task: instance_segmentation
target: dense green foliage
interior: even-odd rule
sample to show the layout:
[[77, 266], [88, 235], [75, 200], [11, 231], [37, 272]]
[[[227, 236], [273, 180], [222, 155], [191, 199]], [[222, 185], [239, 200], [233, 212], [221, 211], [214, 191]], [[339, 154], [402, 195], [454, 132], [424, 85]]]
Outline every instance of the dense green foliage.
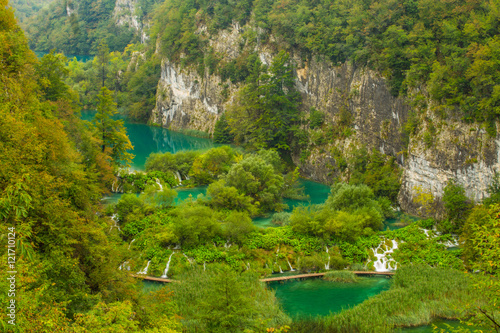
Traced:
[[116, 120], [112, 117], [117, 113], [116, 106], [113, 100], [111, 93], [106, 87], [102, 87], [100, 95], [99, 93], [98, 98], [97, 112], [94, 118], [94, 123], [99, 134], [101, 142], [101, 148], [103, 153], [108, 151], [113, 163], [119, 166], [122, 165], [128, 166], [134, 156], [129, 152], [133, 147], [126, 133], [123, 120]]
[[[375, 68], [389, 78], [390, 89], [394, 95], [411, 93], [422, 85], [427, 86], [435, 110], [440, 114], [443, 108], [448, 108], [464, 119], [490, 123], [497, 118], [497, 107], [496, 92], [499, 82], [498, 75], [494, 74], [498, 66], [497, 47], [498, 27], [496, 23], [498, 7], [496, 2], [479, 1], [439, 2], [422, 0], [398, 2], [393, 0], [336, 2], [295, 0], [284, 3], [274, 0], [239, 1], [235, 3], [195, 1], [187, 2], [168, 0], [159, 7], [154, 19], [154, 37], [160, 36], [162, 52], [172, 60], [197, 65], [202, 74], [205, 65], [211, 66], [219, 61], [207, 46], [207, 37], [196, 33], [198, 26], [206, 25], [210, 34], [229, 26], [233, 19], [243, 25], [253, 12], [256, 25], [263, 30], [252, 29], [245, 33], [244, 43], [253, 44], [267, 40], [270, 34], [279, 39], [281, 47], [297, 50], [306, 58], [316, 55], [324, 55], [336, 64], [350, 61]], [[494, 134], [494, 126], [487, 125], [488, 130]], [[239, 70], [234, 66], [232, 72]]]
[[230, 128], [236, 142], [246, 144], [258, 148], [276, 148], [283, 151], [289, 150], [293, 140], [299, 118], [298, 104], [301, 97], [295, 89], [292, 73], [293, 69], [288, 54], [282, 51], [273, 60], [268, 73], [258, 57], [254, 55], [253, 62], [247, 82], [240, 92], [227, 115]]
[[442, 198], [446, 212], [447, 220], [440, 223], [439, 227], [445, 231], [450, 232], [459, 232], [464, 224], [470, 209], [474, 204], [467, 198], [463, 187], [451, 180], [444, 189], [444, 193]]
[[[50, 331], [73, 332], [129, 332], [161, 330], [175, 332], [178, 326], [169, 296], [163, 292], [142, 297], [128, 276], [116, 269], [122, 248], [121, 243], [109, 230], [111, 221], [103, 216], [100, 200], [105, 188], [113, 177], [110, 152], [101, 148], [101, 139], [94, 127], [83, 124], [70, 94], [58, 94], [71, 89], [60, 84], [64, 74], [55, 55], [50, 55], [40, 63], [55, 66], [43, 69], [30, 50], [22, 32], [16, 25], [13, 13], [2, 0], [0, 6], [0, 113], [0, 227], [2, 248], [7, 249], [7, 232], [15, 233], [15, 245], [16, 297], [8, 296], [10, 287], [6, 268], [1, 270], [0, 301], [4, 304], [15, 298], [16, 312], [15, 325], [7, 324], [7, 306], [0, 308], [2, 332], [39, 332]], [[5, 264], [8, 260], [8, 252], [3, 250], [0, 256]]]
[[[113, 15], [115, 0], [105, 0], [97, 2], [89, 0], [70, 1], [56, 0], [23, 23], [30, 40], [30, 46], [36, 51], [48, 51], [54, 48], [58, 51], [73, 55], [88, 55], [96, 53], [99, 42], [103, 39], [112, 51], [123, 51], [128, 44], [140, 41], [140, 35], [134, 28], [127, 25], [120, 26], [116, 24], [116, 20]], [[137, 15], [140, 20], [144, 19], [153, 8], [157, 0], [139, 0], [136, 6], [138, 12], [127, 15]]]
[[43, 8], [53, 0], [12, 0], [8, 2], [10, 6], [15, 9], [15, 16], [18, 21], [20, 26], [24, 28], [24, 23], [31, 17], [35, 15]]
[[169, 289], [173, 291], [174, 299], [179, 306], [179, 310], [186, 332], [226, 332], [230, 333], [237, 332], [262, 332], [268, 327], [277, 327], [287, 325], [292, 321], [282, 312], [273, 292], [265, 288], [256, 275], [251, 273], [240, 274], [227, 266], [217, 265], [211, 267], [205, 271], [199, 268], [186, 273], [181, 276], [183, 282], [169, 285]]
[[217, 121], [215, 125], [214, 130], [213, 138], [215, 143], [230, 143], [232, 142], [234, 138], [230, 131], [229, 124], [226, 119], [225, 114], [222, 114]]
[[361, 236], [368, 236], [382, 228], [383, 214], [381, 207], [375, 199], [373, 192], [370, 188], [365, 185], [349, 185], [344, 183], [340, 183], [332, 186], [332, 192], [324, 205], [295, 208], [290, 218], [290, 224], [294, 230], [319, 237], [324, 237], [328, 238], [334, 236], [340, 239], [347, 240], [355, 240]]

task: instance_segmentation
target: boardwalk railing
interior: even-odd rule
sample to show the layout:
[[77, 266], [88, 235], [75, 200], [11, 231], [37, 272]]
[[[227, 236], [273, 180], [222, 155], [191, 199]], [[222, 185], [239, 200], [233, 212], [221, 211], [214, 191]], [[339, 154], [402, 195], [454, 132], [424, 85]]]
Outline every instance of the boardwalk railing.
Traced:
[[[321, 273], [317, 273], [301, 274], [286, 276], [284, 276], [269, 278], [260, 279], [261, 282], [283, 281], [285, 280], [307, 278], [324, 276], [327, 273], [325, 272]], [[163, 278], [153, 277], [145, 275], [129, 274], [133, 277], [151, 281], [163, 282], [165, 283], [180, 282], [177, 280]], [[362, 271], [354, 271], [353, 273], [357, 275], [366, 275], [371, 276], [376, 275], [391, 276], [396, 273], [390, 272], [384, 272]]]

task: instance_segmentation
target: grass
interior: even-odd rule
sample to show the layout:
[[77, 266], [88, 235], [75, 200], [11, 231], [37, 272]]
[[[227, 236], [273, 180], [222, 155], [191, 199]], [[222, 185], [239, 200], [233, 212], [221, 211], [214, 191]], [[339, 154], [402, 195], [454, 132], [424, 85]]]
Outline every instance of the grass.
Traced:
[[467, 313], [468, 305], [472, 304], [481, 305], [481, 299], [473, 288], [473, 279], [463, 272], [449, 268], [433, 268], [422, 265], [414, 265], [400, 268], [393, 279], [391, 288], [353, 308], [329, 316], [306, 319], [293, 323], [291, 332], [391, 332], [394, 328], [424, 325], [430, 323], [434, 318], [456, 319], [464, 317]]
[[358, 278], [353, 272], [349, 271], [329, 271], [324, 275], [323, 279], [329, 281], [347, 283], [356, 283], [358, 282]]

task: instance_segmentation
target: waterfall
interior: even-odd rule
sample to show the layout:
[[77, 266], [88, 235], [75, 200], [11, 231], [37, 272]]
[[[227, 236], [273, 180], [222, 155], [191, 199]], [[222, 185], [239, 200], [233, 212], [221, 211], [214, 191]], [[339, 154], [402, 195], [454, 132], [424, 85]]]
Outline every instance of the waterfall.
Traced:
[[146, 275], [147, 274], [150, 263], [150, 261], [148, 261], [146, 267], [142, 270], [136, 273], [138, 274], [142, 274]]
[[294, 270], [290, 263], [287, 257], [287, 262], [290, 268], [290, 272], [291, 270], [292, 272], [296, 270], [295, 269]]
[[192, 261], [186, 254], [182, 253], [184, 255], [191, 266], [193, 265]]
[[180, 250], [181, 248], [181, 247], [180, 243], [177, 243], [175, 247], [172, 249], [176, 250]]
[[[459, 246], [458, 236], [452, 234], [453, 240], [448, 240], [444, 242], [439, 242], [449, 248], [450, 247], [455, 247]], [[422, 227], [422, 230], [425, 234], [428, 239], [438, 237], [442, 235], [443, 234], [437, 231], [424, 229]], [[432, 233], [434, 234], [430, 234], [430, 231], [434, 232]]]
[[127, 269], [126, 270], [130, 271], [130, 266], [128, 265], [128, 261], [124, 261], [119, 267], [118, 269], [120, 270], [124, 269], [123, 270]]
[[278, 266], [281, 274], [282, 273], [283, 273], [281, 266]]
[[169, 269], [170, 264], [172, 256], [173, 256], [174, 252], [172, 252], [172, 254], [170, 256], [165, 269], [164, 272], [164, 274], [160, 277], [163, 278], [168, 278], [167, 274]]
[[132, 244], [136, 239], [133, 239], [130, 243], [128, 247], [128, 249], [129, 251]]
[[114, 224], [114, 225], [110, 227], [110, 233], [113, 228], [117, 228], [121, 233], [121, 229], [117, 222], [117, 214], [113, 214], [111, 218], [113, 220]]
[[250, 265], [247, 261], [246, 270], [249, 270], [250, 269]]
[[203, 265], [204, 271], [206, 271], [206, 262], [204, 262]]
[[175, 171], [177, 172], [175, 173], [177, 180], [178, 178], [179, 185], [183, 184], [182, 183], [182, 179], [180, 174], [179, 171]]
[[[378, 253], [378, 251], [385, 243], [385, 238], [375, 250], [374, 248], [374, 255], [377, 259], [374, 263], [374, 265], [375, 271], [380, 272], [386, 272], [391, 270], [388, 267], [388, 263], [392, 261], [392, 262], [396, 263], [395, 262], [392, 258], [387, 258], [387, 255], [391, 254], [395, 251], [394, 250], [398, 248], [398, 243], [394, 240], [392, 240], [392, 246], [390, 249], [386, 250], [382, 253]], [[394, 270], [397, 267], [395, 266]]]
[[226, 249], [232, 246], [231, 245], [229, 242], [229, 239], [228, 239], [225, 244], [224, 246]]
[[163, 187], [159, 179], [157, 177], [156, 180], [156, 184], [159, 185], [160, 189], [160, 191], [163, 191]]
[[329, 270], [330, 268], [330, 262], [331, 258], [329, 254], [329, 250], [327, 246], [325, 246], [326, 248], [326, 252], [328, 255], [328, 262], [329, 263], [325, 264], [325, 270]]

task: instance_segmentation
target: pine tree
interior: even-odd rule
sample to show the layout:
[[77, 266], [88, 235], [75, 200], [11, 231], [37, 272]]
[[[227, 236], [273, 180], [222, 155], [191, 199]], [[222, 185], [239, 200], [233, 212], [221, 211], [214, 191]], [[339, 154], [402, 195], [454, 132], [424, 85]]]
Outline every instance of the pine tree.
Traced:
[[102, 87], [106, 86], [105, 85], [105, 81], [107, 77], [108, 65], [110, 59], [109, 52], [109, 48], [108, 46], [104, 41], [103, 39], [99, 44], [96, 56], [96, 58], [98, 66], [98, 70], [99, 76], [102, 81]]
[[229, 124], [226, 119], [225, 114], [222, 114], [221, 117], [217, 121], [215, 125], [213, 137], [215, 143], [220, 143], [222, 144], [229, 143], [233, 142], [234, 138], [230, 131]]
[[127, 150], [134, 149], [127, 135], [123, 120], [114, 120], [113, 117], [117, 112], [116, 104], [113, 100], [112, 92], [105, 87], [102, 87], [98, 99], [97, 113], [95, 117], [94, 122], [97, 128], [101, 142], [102, 152], [109, 150], [109, 154], [116, 166], [124, 165], [129, 166], [134, 155], [127, 152]]

